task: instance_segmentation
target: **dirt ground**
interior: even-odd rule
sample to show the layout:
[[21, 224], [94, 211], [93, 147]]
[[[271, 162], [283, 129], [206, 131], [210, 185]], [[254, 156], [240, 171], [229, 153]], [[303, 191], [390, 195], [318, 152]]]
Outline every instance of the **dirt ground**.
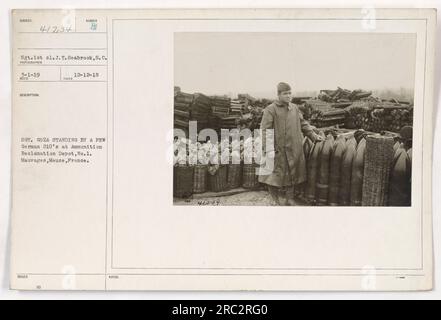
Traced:
[[[203, 205], [212, 206], [271, 206], [272, 202], [269, 193], [266, 191], [249, 191], [237, 194], [218, 197], [207, 197], [199, 196], [196, 198], [182, 199], [174, 198], [174, 205], [182, 205], [199, 206]], [[299, 199], [295, 199], [299, 206], [305, 205], [305, 203]], [[281, 198], [281, 202], [284, 203], [284, 198]]]

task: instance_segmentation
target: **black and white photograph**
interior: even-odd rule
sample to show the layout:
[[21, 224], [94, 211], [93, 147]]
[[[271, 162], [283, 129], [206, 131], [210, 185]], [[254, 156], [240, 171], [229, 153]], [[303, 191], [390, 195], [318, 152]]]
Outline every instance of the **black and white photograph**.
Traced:
[[416, 34], [394, 33], [374, 34], [370, 33], [218, 32], [176, 32], [174, 36], [174, 154], [173, 164], [174, 205], [289, 206], [388, 206], [395, 207], [412, 205], [412, 158], [416, 41]]
[[219, 299], [232, 295], [254, 299], [271, 295], [275, 298], [317, 296], [326, 297], [328, 290], [350, 298], [357, 292], [366, 292], [410, 294], [419, 298], [436, 288], [436, 255], [437, 206], [439, 158], [435, 121], [439, 121], [439, 72], [435, 71], [437, 39], [436, 8], [395, 9], [366, 6], [355, 8], [251, 8], [249, 3], [240, 8], [146, 8], [58, 9], [28, 8], [10, 10], [10, 21], [8, 76], [10, 99], [10, 144], [8, 226], [8, 271], [2, 279], [13, 297], [71, 295], [81, 297], [88, 293], [116, 297], [171, 294], [214, 298], [211, 306], [178, 302], [165, 309], [164, 317], [205, 318], [224, 315], [232, 319], [242, 311], [248, 315], [280, 318], [273, 308], [263, 302], [221, 303]]

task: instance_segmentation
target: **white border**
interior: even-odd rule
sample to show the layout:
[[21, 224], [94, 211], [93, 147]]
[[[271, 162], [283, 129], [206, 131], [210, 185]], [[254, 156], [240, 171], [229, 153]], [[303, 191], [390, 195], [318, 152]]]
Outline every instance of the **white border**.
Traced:
[[[4, 28], [1, 28], [1, 37], [4, 42], [0, 50], [3, 58], [0, 62], [1, 72], [0, 94], [1, 148], [2, 154], [8, 154], [10, 150], [10, 75], [9, 58], [9, 21], [8, 17], [10, 8], [57, 7], [61, 6], [86, 8], [91, 7], [101, 7], [88, 1], [79, 0], [75, 1], [10, 1], [6, 0], [1, 3], [1, 20]], [[441, 292], [435, 289], [432, 293], [397, 293], [393, 294], [383, 293], [370, 294], [364, 293], [355, 294], [339, 293], [328, 294], [317, 293], [214, 293], [134, 293], [121, 295], [113, 292], [110, 297], [133, 298], [210, 298], [214, 299], [225, 298], [257, 298], [261, 299], [270, 298], [373, 298], [441, 298]], [[110, 295], [101, 293], [29, 293], [7, 292], [9, 277], [4, 267], [9, 264], [6, 257], [7, 251], [7, 229], [9, 218], [9, 171], [10, 165], [9, 161], [2, 161], [0, 177], [2, 182], [0, 192], [1, 213], [0, 220], [0, 271], [2, 275], [2, 287], [0, 293], [0, 298], [61, 298], [65, 297], [72, 298], [102, 298]], [[390, 5], [396, 7], [436, 7], [440, 8], [440, 4], [435, 1], [329, 1], [317, 1], [313, 3], [309, 1], [254, 1], [253, 7], [303, 7], [308, 6], [337, 7], [350, 6], [357, 7], [381, 3], [381, 6]], [[213, 1], [164, 1], [145, 1], [106, 1], [107, 6], [116, 7], [170, 7], [216, 7], [220, 3]], [[439, 134], [435, 131], [433, 169], [433, 195], [439, 194], [439, 169], [440, 151], [436, 147], [439, 143]], [[436, 255], [440, 257], [438, 240], [441, 230], [439, 220], [436, 214], [440, 205], [440, 201], [435, 195], [433, 204], [434, 238]], [[245, 7], [250, 5], [249, 1], [223, 1], [224, 7]], [[440, 124], [440, 118], [437, 109], [438, 103], [435, 103], [434, 114], [434, 123]], [[439, 69], [437, 72], [435, 87], [439, 88]], [[437, 96], [434, 101], [439, 102], [439, 89], [436, 89]], [[441, 269], [435, 268], [438, 272], [435, 277], [439, 277]]]

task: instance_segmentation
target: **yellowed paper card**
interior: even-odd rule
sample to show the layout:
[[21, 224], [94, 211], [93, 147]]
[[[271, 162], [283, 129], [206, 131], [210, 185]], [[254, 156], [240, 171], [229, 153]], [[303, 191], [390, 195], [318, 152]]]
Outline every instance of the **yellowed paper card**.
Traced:
[[[11, 15], [13, 30], [12, 241], [11, 289], [27, 290], [300, 290], [411, 291], [432, 289], [432, 124], [436, 11], [429, 9], [327, 9], [117, 10], [14, 10]], [[222, 129], [248, 129], [254, 135], [234, 141], [221, 138]], [[254, 144], [262, 147], [263, 154], [245, 149]], [[265, 142], [269, 132], [274, 132], [276, 142]], [[265, 177], [259, 170], [266, 165], [270, 171]], [[235, 167], [231, 161], [235, 154], [239, 160]]]

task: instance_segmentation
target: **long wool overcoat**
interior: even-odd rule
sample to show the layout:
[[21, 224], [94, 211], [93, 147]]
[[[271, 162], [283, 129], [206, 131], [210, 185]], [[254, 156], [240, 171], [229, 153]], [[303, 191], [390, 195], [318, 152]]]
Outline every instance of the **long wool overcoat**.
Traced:
[[[274, 129], [274, 150], [275, 154], [274, 161], [274, 171], [259, 175], [259, 182], [278, 187], [284, 187], [305, 182], [307, 178], [306, 175], [306, 163], [303, 148], [303, 143], [304, 135], [310, 137], [314, 142], [315, 136], [313, 129], [304, 118], [298, 106], [292, 103], [286, 104], [279, 101], [275, 101], [264, 109], [261, 125], [263, 132], [263, 139], [265, 143], [265, 134], [267, 129]], [[264, 148], [270, 149], [264, 142]]]

